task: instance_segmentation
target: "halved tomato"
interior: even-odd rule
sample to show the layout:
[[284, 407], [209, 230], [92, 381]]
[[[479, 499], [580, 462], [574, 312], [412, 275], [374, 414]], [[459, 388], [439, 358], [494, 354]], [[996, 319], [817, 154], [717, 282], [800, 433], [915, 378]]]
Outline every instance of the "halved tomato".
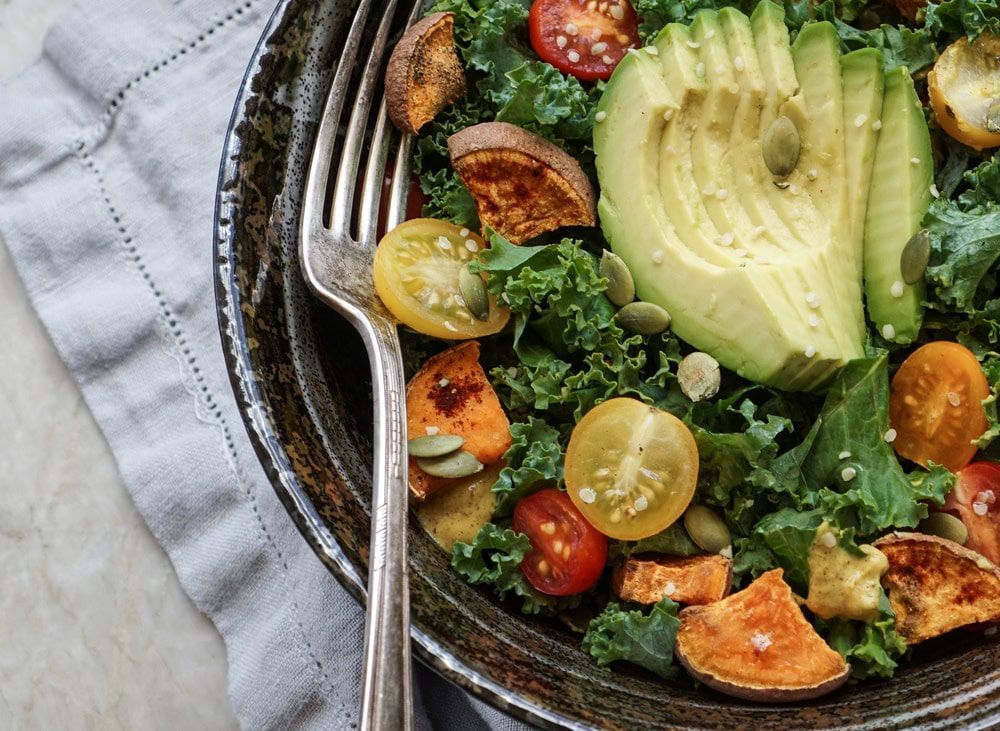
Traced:
[[583, 80], [608, 79], [618, 63], [629, 49], [639, 46], [638, 23], [636, 14], [629, 0], [534, 0], [529, 15], [529, 32], [531, 45], [540, 58], [564, 72]]
[[437, 219], [418, 218], [400, 224], [385, 235], [377, 247], [374, 259], [374, 281], [376, 292], [384, 304], [397, 319], [417, 331], [434, 337], [453, 340], [475, 338], [496, 333], [503, 328], [509, 318], [509, 310], [498, 306], [491, 294], [488, 298], [489, 307], [485, 321], [478, 319], [470, 310], [460, 293], [459, 281], [460, 273], [486, 246], [485, 241], [474, 232]]
[[964, 37], [949, 45], [937, 60], [928, 76], [929, 98], [938, 124], [955, 139], [978, 150], [1000, 146], [1000, 65], [996, 62], [1000, 53], [1000, 36], [984, 33], [971, 43]]
[[529, 582], [538, 591], [549, 595], [566, 596], [583, 592], [595, 585], [604, 569], [607, 557], [607, 539], [586, 521], [565, 493], [550, 487], [521, 500], [515, 507], [512, 529], [527, 535], [533, 550], [525, 556], [520, 567]]
[[689, 429], [678, 419], [669, 413], [630, 398], [615, 398], [598, 405], [583, 417], [572, 432], [565, 459], [564, 478], [570, 498], [591, 524], [607, 536], [621, 540], [637, 540], [659, 533], [680, 517], [692, 499], [697, 481], [699, 462], [697, 446]]
[[978, 461], [970, 464], [959, 472], [954, 487], [947, 497], [943, 510], [952, 513], [964, 523], [969, 533], [966, 547], [978, 552], [996, 564], [1000, 566], [1000, 463], [985, 461]]
[[987, 419], [982, 403], [990, 394], [986, 378], [974, 354], [962, 345], [953, 342], [937, 341], [923, 346], [912, 353], [903, 363], [892, 380], [890, 400], [890, 423], [896, 434], [893, 444], [897, 454], [925, 466], [932, 461], [956, 472], [966, 465], [978, 450], [972, 443], [987, 429]]

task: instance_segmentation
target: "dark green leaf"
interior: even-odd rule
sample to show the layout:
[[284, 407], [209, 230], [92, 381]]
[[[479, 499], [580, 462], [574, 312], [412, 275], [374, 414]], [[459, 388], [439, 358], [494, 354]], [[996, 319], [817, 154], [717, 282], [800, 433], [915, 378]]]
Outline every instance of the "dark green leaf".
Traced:
[[665, 598], [652, 607], [648, 614], [636, 610], [624, 611], [617, 602], [610, 602], [601, 614], [592, 620], [582, 641], [583, 649], [591, 654], [601, 666], [617, 661], [627, 661], [645, 668], [666, 679], [674, 678], [678, 669], [672, 664], [674, 643], [680, 623], [676, 616], [678, 605], [669, 599]]

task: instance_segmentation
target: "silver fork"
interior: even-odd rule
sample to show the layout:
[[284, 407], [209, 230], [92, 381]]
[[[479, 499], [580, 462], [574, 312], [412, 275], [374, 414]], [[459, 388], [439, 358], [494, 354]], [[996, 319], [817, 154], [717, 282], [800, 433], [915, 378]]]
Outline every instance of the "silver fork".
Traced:
[[[299, 247], [300, 263], [306, 281], [321, 300], [344, 316], [361, 333], [371, 364], [375, 416], [371, 534], [361, 712], [361, 729], [411, 729], [412, 703], [407, 545], [407, 473], [404, 374], [395, 322], [374, 293], [372, 266], [383, 176], [394, 137], [382, 99], [368, 150], [364, 149], [365, 133], [381, 74], [386, 44], [394, 17], [396, 0], [385, 2], [370, 49], [362, 49], [374, 0], [360, 0], [327, 99], [308, 170], [302, 207]], [[405, 136], [398, 142], [386, 224], [387, 230], [403, 220], [408, 190], [410, 139]], [[345, 129], [338, 168], [332, 182], [329, 223], [324, 221], [324, 210], [338, 130], [344, 124], [345, 102], [354, 97]], [[361, 178], [355, 231], [351, 227], [362, 157], [368, 154]], [[355, 66], [364, 50], [368, 50], [366, 63], [355, 82]], [[413, 24], [422, 3], [416, 0], [406, 23]]]

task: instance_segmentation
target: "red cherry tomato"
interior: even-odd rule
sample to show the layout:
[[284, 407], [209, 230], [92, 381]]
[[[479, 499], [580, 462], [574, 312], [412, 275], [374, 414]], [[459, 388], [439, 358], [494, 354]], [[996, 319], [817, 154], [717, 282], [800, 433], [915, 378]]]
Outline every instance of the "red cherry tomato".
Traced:
[[531, 45], [540, 58], [564, 72], [583, 80], [608, 79], [618, 63], [629, 49], [639, 46], [638, 25], [636, 14], [629, 0], [534, 0], [529, 15], [529, 30]]
[[994, 563], [1000, 565], [1000, 463], [984, 461], [970, 463], [958, 473], [954, 488], [947, 497], [943, 510], [952, 513], [964, 523], [970, 533], [965, 546], [978, 552]]
[[606, 537], [589, 524], [565, 493], [550, 487], [523, 499], [516, 505], [513, 518], [513, 530], [526, 534], [532, 544], [532, 551], [526, 555], [521, 564], [521, 569], [531, 585], [538, 591], [548, 595], [565, 596], [583, 592], [595, 585], [602, 573], [606, 563], [608, 546]]

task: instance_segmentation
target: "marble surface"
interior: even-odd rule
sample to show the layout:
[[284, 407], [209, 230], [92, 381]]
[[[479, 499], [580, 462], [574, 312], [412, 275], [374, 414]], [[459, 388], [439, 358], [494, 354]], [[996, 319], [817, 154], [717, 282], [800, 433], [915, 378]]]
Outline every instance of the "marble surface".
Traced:
[[[118, 729], [217, 729], [237, 726], [227, 697], [225, 648], [217, 631], [182, 592], [170, 562], [142, 522], [122, 484], [113, 459], [78, 390], [32, 310], [5, 248], [0, 244], [0, 435], [0, 718], [0, 728]], [[70, 0], [0, 0], [0, 77], [16, 72], [38, 55], [44, 31]]]

